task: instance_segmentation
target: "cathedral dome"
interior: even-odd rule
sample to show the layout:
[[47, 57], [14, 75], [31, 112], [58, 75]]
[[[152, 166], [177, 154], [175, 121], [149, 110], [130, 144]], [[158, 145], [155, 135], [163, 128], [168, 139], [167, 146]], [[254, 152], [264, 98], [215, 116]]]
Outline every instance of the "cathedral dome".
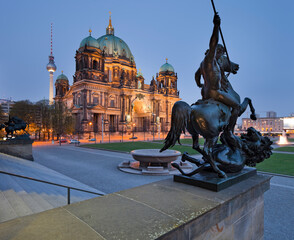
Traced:
[[131, 61], [134, 61], [134, 58], [128, 46], [123, 40], [118, 37], [114, 36], [114, 29], [111, 22], [111, 16], [109, 19], [109, 24], [107, 28], [106, 29], [106, 35], [104, 35], [97, 39], [97, 41], [99, 45], [101, 50], [105, 52], [106, 56], [110, 56], [115, 57], [121, 58], [119, 57], [125, 58]]
[[99, 44], [98, 44], [97, 40], [90, 35], [90, 36], [87, 37], [82, 40], [80, 44], [80, 48], [82, 47], [86, 47], [84, 46], [86, 45], [90, 47], [99, 48]]
[[161, 66], [159, 70], [159, 74], [161, 72], [167, 72], [165, 71], [174, 72], [174, 70], [173, 66], [166, 62], [166, 63]]
[[127, 44], [121, 39], [111, 34], [106, 34], [97, 39], [97, 41], [100, 46], [101, 50], [104, 50], [106, 55], [112, 56], [115, 57], [124, 57], [132, 61], [134, 60], [134, 58]]
[[63, 71], [62, 74], [59, 75], [56, 80], [56, 83], [60, 83], [64, 82], [68, 83], [68, 79], [67, 76], [63, 74]]

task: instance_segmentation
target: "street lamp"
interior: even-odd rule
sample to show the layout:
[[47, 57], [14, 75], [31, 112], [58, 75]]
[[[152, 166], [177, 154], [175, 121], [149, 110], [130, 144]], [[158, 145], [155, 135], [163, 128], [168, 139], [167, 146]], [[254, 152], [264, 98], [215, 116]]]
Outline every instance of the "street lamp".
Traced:
[[133, 125], [133, 134], [132, 139], [135, 139], [134, 134], [136, 124], [134, 122]]
[[103, 143], [103, 139], [104, 127], [104, 115], [102, 115], [102, 134], [101, 143]]
[[[103, 143], [104, 128], [104, 124], [108, 124], [108, 120], [106, 120], [108, 119], [104, 120], [104, 115], [102, 115], [102, 136], [101, 143]], [[109, 137], [109, 142], [110, 140], [110, 135]]]
[[155, 128], [154, 130], [155, 126], [155, 121], [154, 121], [156, 114], [154, 113], [152, 113], [152, 117], [153, 129], [153, 142], [155, 140], [154, 138], [155, 132]]
[[91, 127], [93, 124], [90, 120], [89, 125], [90, 126], [89, 133], [89, 140], [91, 137]]
[[160, 140], [160, 129], [161, 131], [160, 123], [157, 123], [158, 125], [157, 129], [158, 127], [158, 140]]

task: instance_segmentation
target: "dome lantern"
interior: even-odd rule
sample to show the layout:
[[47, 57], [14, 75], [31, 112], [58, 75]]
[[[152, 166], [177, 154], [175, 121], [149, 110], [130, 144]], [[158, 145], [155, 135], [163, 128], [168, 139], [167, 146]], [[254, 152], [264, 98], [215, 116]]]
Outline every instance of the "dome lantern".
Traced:
[[111, 18], [111, 12], [109, 12], [110, 16], [109, 17], [109, 24], [107, 28], [106, 29], [106, 35], [114, 35], [114, 29], [112, 25]]

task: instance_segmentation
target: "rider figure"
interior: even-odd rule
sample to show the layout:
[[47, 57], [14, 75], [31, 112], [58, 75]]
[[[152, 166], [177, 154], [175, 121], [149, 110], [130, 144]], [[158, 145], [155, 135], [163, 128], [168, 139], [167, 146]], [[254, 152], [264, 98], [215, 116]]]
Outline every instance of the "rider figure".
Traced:
[[[238, 94], [233, 90], [225, 74], [225, 63], [230, 67], [226, 71], [232, 72], [234, 74], [236, 74], [239, 68], [239, 65], [228, 61], [227, 57], [225, 56], [225, 52], [224, 47], [220, 44], [218, 44], [219, 38], [219, 32], [221, 20], [218, 14], [215, 14], [213, 21], [214, 25], [213, 32], [210, 40], [209, 49], [206, 51], [204, 60], [201, 63], [199, 68], [195, 74], [195, 79], [197, 86], [202, 88], [201, 92], [203, 100], [212, 99], [221, 102], [227, 106], [232, 108], [230, 121], [227, 129], [232, 132], [234, 131], [234, 127], [240, 111], [240, 98]], [[204, 80], [204, 84], [201, 84], [200, 79], [202, 74]], [[253, 115], [252, 119], [255, 117]]]
[[[211, 98], [215, 100], [223, 103], [228, 106], [236, 109], [240, 108], [240, 105], [238, 99], [228, 93], [226, 83], [228, 81], [224, 73], [224, 71], [220, 65], [221, 57], [225, 54], [224, 49], [222, 45], [218, 44], [219, 36], [219, 29], [221, 20], [218, 14], [215, 14], [213, 22], [214, 26], [213, 32], [210, 41], [209, 48], [204, 59], [201, 63], [199, 68], [195, 75], [195, 79], [198, 86], [202, 88], [202, 96], [204, 100]], [[204, 81], [204, 87], [200, 82], [200, 78], [202, 74]]]

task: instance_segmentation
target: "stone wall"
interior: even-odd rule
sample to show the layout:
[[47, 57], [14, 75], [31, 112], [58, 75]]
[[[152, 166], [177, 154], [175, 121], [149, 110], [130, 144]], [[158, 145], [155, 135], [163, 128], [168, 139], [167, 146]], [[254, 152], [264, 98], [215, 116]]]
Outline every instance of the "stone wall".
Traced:
[[10, 155], [33, 161], [32, 148], [32, 146], [33, 140], [29, 139], [10, 139], [12, 140], [0, 141], [0, 152]]

